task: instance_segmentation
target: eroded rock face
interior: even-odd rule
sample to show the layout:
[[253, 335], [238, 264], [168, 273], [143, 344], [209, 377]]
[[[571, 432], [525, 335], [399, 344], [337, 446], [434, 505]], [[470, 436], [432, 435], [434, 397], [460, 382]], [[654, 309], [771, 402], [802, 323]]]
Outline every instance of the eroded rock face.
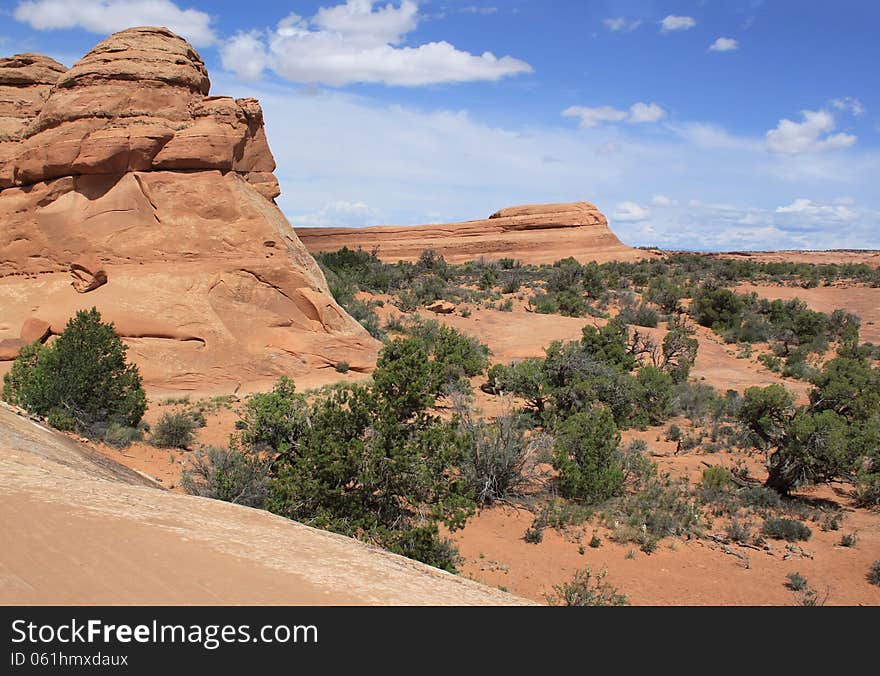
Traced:
[[344, 228], [299, 228], [296, 232], [310, 252], [334, 251], [346, 246], [350, 248], [378, 249], [378, 255], [385, 261], [416, 260], [423, 250], [430, 248], [443, 255], [449, 262], [458, 263], [477, 259], [482, 256], [490, 259], [513, 258], [532, 264], [551, 263], [570, 256], [582, 261], [636, 260], [648, 255], [623, 244], [611, 230], [605, 217], [594, 204], [586, 202], [526, 205], [508, 208], [496, 212], [487, 219], [440, 225], [402, 226], [382, 226], [358, 229]]
[[143, 27], [121, 31], [104, 40], [65, 73], [50, 69], [50, 63], [32, 64], [23, 73], [16, 63], [31, 55], [14, 56], [7, 65], [0, 63], [0, 70], [47, 79], [57, 74], [57, 82], [37, 113], [20, 133], [21, 142], [10, 156], [11, 171], [0, 172], [0, 188], [35, 183], [69, 175], [118, 174], [130, 171], [213, 169], [238, 172], [269, 200], [281, 194], [274, 176], [275, 162], [264, 136], [262, 110], [256, 100], [209, 96], [210, 82], [203, 60], [187, 42], [166, 29]]
[[12, 178], [10, 161], [13, 153], [19, 148], [18, 143], [28, 126], [40, 112], [53, 85], [66, 70], [64, 66], [50, 58], [38, 54], [26, 53], [7, 58], [0, 59], [0, 188], [5, 184], [11, 183]]
[[0, 144], [5, 160], [0, 170], [0, 302], [0, 360], [13, 358], [25, 323], [37, 316], [58, 334], [75, 311], [95, 306], [125, 339], [148, 384], [157, 389], [227, 390], [239, 386], [264, 387], [282, 374], [301, 376], [346, 360], [356, 372], [371, 369], [379, 345], [335, 303], [319, 269], [273, 201], [278, 192], [260, 106], [255, 100], [208, 96], [210, 82], [202, 60], [188, 43], [163, 28], [136, 28], [111, 35], [69, 70], [30, 54], [0, 61], [0, 84], [15, 78], [32, 83], [57, 77], [41, 102], [32, 96], [21, 104], [23, 125]]

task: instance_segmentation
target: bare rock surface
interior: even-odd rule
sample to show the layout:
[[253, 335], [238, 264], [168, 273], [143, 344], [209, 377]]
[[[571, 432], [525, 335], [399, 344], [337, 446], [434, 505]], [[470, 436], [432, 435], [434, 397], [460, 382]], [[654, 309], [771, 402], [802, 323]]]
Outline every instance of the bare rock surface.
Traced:
[[104, 457], [89, 447], [0, 406], [0, 520], [4, 525], [4, 545], [0, 554], [0, 604], [222, 605], [226, 604], [419, 605], [512, 605], [529, 603], [505, 593], [352, 540], [250, 508], [161, 490], [153, 481]]

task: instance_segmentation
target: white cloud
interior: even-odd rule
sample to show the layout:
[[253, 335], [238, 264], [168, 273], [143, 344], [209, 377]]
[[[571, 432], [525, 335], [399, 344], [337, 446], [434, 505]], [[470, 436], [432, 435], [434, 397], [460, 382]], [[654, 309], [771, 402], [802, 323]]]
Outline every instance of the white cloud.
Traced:
[[653, 206], [664, 208], [678, 206], [678, 202], [667, 196], [662, 194], [658, 194], [653, 196], [651, 202]]
[[[420, 110], [332, 89], [307, 90], [278, 83], [244, 83], [221, 71], [214, 76], [215, 89], [236, 97], [251, 96], [261, 99], [282, 192], [278, 203], [294, 224], [410, 224], [466, 220], [483, 217], [503, 207], [518, 204], [586, 200], [594, 203], [613, 220], [613, 229], [627, 244], [703, 250], [817, 248], [880, 248], [880, 203], [875, 184], [880, 171], [880, 152], [866, 146], [829, 153], [772, 156], [766, 152], [764, 135], [740, 136], [715, 127], [708, 144], [663, 125], [648, 136], [623, 123], [578, 129], [561, 119], [558, 124], [523, 126], [491, 126], [460, 110]], [[818, 204], [847, 207], [859, 215], [843, 227], [824, 227], [794, 213], [776, 213], [777, 207], [808, 196]], [[631, 201], [651, 214], [646, 221], [625, 221], [613, 218], [619, 204]], [[679, 203], [661, 207], [651, 200], [654, 195], [664, 195]], [[364, 204], [372, 213], [357, 207], [332, 207], [333, 203]], [[834, 201], [836, 195], [852, 196], [855, 204]], [[290, 120], [295, 121], [297, 134], [290, 134]]]
[[342, 200], [337, 200], [324, 204], [318, 211], [291, 216], [292, 223], [296, 227], [359, 227], [376, 224], [379, 213], [362, 201], [353, 202]]
[[842, 97], [844, 98], [830, 100], [831, 105], [836, 109], [843, 112], [848, 112], [857, 117], [861, 117], [866, 113], [866, 109], [859, 99], [852, 97]]
[[670, 15], [661, 20], [661, 28], [662, 32], [668, 32], [688, 30], [696, 26], [696, 22], [695, 19], [689, 16], [682, 16]]
[[640, 222], [645, 220], [650, 216], [650, 212], [635, 202], [627, 201], [616, 204], [616, 209], [612, 217], [615, 220], [625, 222]]
[[639, 102], [632, 105], [628, 111], [620, 110], [610, 106], [591, 107], [577, 106], [572, 106], [562, 111], [562, 116], [578, 118], [580, 128], [592, 128], [604, 123], [626, 122], [632, 124], [654, 123], [666, 117], [666, 111], [655, 103], [645, 103]]
[[737, 50], [739, 47], [739, 43], [736, 39], [724, 37], [720, 37], [709, 47], [710, 51], [725, 52]]
[[653, 123], [663, 119], [666, 115], [666, 111], [655, 103], [648, 104], [639, 102], [631, 106], [628, 121], [633, 124], [646, 123]]
[[855, 136], [843, 133], [831, 134], [837, 125], [833, 115], [826, 110], [814, 111], [802, 110], [803, 122], [795, 122], [788, 119], [781, 120], [776, 128], [767, 132], [766, 137], [767, 148], [771, 153], [791, 155], [825, 151], [850, 147], [854, 145], [857, 140]]
[[604, 19], [602, 22], [606, 29], [612, 32], [631, 32], [638, 28], [642, 22], [638, 19], [628, 19], [623, 17], [622, 17]]
[[170, 0], [47, 0], [27, 0], [18, 3], [13, 14], [14, 18], [38, 30], [50, 30], [80, 28], [95, 34], [108, 34], [134, 26], [150, 25], [155, 26], [164, 26], [181, 35], [198, 47], [213, 45], [218, 39], [212, 27], [212, 17], [207, 13], [191, 8], [183, 9]]
[[846, 203], [826, 204], [819, 203], [803, 198], [798, 198], [791, 205], [779, 207], [775, 210], [777, 214], [790, 214], [812, 221], [822, 221], [849, 222], [855, 220], [859, 214]]
[[407, 35], [417, 27], [419, 19], [418, 6], [411, 0], [376, 8], [371, 0], [348, 0], [345, 4], [321, 8], [311, 20], [292, 14], [280, 21], [275, 29], [262, 33], [254, 31], [237, 33], [220, 48], [223, 67], [234, 72], [244, 79], [255, 80], [267, 67], [289, 81], [340, 86], [356, 82], [406, 86], [475, 81], [495, 81], [508, 76], [533, 72], [529, 64], [509, 56], [497, 57], [489, 51], [478, 55], [459, 50], [447, 42], [431, 42], [414, 47], [401, 45]]

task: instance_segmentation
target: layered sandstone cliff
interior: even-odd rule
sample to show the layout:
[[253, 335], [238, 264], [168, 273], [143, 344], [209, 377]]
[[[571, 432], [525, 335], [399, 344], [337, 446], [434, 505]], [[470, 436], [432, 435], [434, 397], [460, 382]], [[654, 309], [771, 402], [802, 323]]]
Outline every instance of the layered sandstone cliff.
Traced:
[[402, 226], [383, 226], [364, 228], [297, 228], [296, 232], [310, 252], [334, 251], [346, 246], [350, 248], [377, 249], [379, 257], [387, 261], [416, 260], [423, 250], [432, 249], [443, 255], [449, 262], [460, 263], [483, 257], [494, 259], [509, 257], [533, 264], [549, 263], [571, 256], [583, 261], [633, 260], [643, 257], [644, 253], [624, 245], [610, 229], [606, 218], [594, 205], [586, 202], [528, 205], [503, 209], [493, 214], [487, 219], [440, 225]]
[[222, 389], [240, 384], [264, 385], [283, 373], [295, 376], [346, 360], [355, 371], [370, 369], [378, 344], [333, 301], [321, 272], [273, 201], [279, 192], [259, 104], [256, 100], [209, 96], [210, 83], [203, 61], [187, 42], [166, 29], [145, 27], [121, 31], [104, 40], [69, 70], [42, 56], [21, 55], [0, 61], [0, 308], [0, 360], [25, 338], [22, 327], [29, 318], [45, 321], [56, 334], [77, 309], [96, 306], [125, 339], [148, 384], [160, 389]]

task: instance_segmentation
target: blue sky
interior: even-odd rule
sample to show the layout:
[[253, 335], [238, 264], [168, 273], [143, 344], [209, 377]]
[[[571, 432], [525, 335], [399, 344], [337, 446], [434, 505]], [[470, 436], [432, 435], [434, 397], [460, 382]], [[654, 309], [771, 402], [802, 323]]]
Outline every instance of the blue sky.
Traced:
[[261, 99], [283, 193], [278, 203], [295, 225], [360, 225], [440, 222], [482, 217], [502, 207], [523, 203], [589, 200], [608, 214], [614, 230], [629, 244], [708, 250], [799, 248], [880, 248], [880, 88], [878, 84], [880, 3], [857, 0], [386, 0], [326, 0], [315, 2], [210, 2], [203, 0], [16, 0], [0, 3], [0, 52], [40, 51], [70, 65], [105, 35], [131, 25], [165, 24], [194, 43], [208, 65], [215, 93]]

